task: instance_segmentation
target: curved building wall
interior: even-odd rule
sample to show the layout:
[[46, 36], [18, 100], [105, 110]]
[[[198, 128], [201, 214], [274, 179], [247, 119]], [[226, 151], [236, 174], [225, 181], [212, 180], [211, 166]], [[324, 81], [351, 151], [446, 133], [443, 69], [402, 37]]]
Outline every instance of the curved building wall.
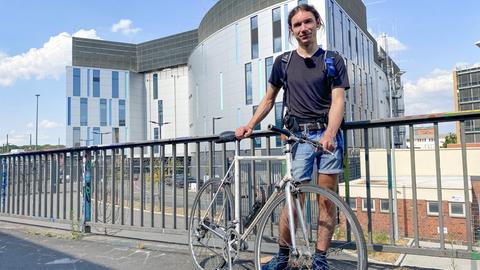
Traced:
[[[247, 123], [266, 91], [269, 72], [267, 68], [269, 60], [273, 62], [276, 57], [285, 51], [293, 49], [297, 45], [289, 43], [287, 19], [289, 11], [298, 4], [298, 1], [275, 1], [275, 3], [247, 14], [223, 27], [208, 31], [204, 30], [207, 20], [213, 20], [211, 12], [218, 12], [219, 7], [214, 6], [205, 17], [199, 29], [199, 43], [190, 56], [189, 65], [190, 116], [190, 135], [207, 135], [213, 133], [213, 117], [224, 117], [215, 121], [215, 131], [231, 130], [240, 125]], [[385, 85], [382, 80], [382, 71], [375, 61], [376, 42], [372, 40], [371, 35], [364, 31], [365, 26], [363, 20], [357, 24], [353, 18], [363, 18], [365, 14], [352, 16], [342, 7], [342, 3], [328, 0], [311, 0], [307, 2], [316, 7], [326, 25], [325, 30], [318, 32], [319, 45], [327, 49], [337, 51], [344, 57], [349, 74], [351, 89], [346, 93], [346, 121], [371, 119], [383, 116]], [[274, 31], [273, 10], [279, 8], [281, 23], [281, 50], [274, 52], [274, 32], [278, 33], [278, 29]], [[278, 121], [283, 93], [281, 90], [276, 100], [277, 104], [258, 128], [265, 129], [268, 124]], [[256, 17], [258, 28], [258, 55], [252, 56], [252, 44], [255, 40], [256, 33], [252, 31], [252, 17]], [[380, 131], [371, 131], [370, 142], [382, 142]], [[359, 145], [363, 143], [363, 134], [358, 132], [352, 137], [352, 143]], [[251, 97], [246, 92], [248, 82], [251, 82]], [[225, 9], [223, 13], [230, 14], [236, 12]], [[219, 1], [225, 5], [229, 1]], [[365, 12], [364, 8], [358, 12]], [[247, 3], [251, 1], [239, 1]], [[205, 33], [211, 33], [207, 37]], [[265, 146], [263, 141], [261, 147]]]

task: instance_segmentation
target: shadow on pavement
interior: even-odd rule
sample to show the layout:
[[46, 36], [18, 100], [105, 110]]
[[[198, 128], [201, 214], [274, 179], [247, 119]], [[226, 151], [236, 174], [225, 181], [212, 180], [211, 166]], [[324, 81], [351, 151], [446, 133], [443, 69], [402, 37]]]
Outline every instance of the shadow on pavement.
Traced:
[[[103, 270], [108, 268], [62, 252], [52, 249], [12, 235], [0, 232], [0, 269], [53, 269], [98, 269]], [[78, 250], [79, 254], [81, 254], [82, 250]]]

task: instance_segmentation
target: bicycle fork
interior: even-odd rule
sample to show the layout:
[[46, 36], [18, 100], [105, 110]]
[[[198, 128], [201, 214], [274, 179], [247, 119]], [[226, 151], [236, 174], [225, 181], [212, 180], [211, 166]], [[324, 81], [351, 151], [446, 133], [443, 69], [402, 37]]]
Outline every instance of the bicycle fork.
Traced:
[[[297, 244], [295, 236], [296, 232], [295, 223], [295, 215], [293, 209], [294, 204], [296, 209], [296, 214], [298, 218], [299, 227], [300, 227], [304, 242], [309, 245], [306, 225], [300, 201], [299, 194], [295, 189], [292, 195], [292, 186], [290, 182], [288, 182], [285, 187], [285, 190], [287, 207], [289, 226], [290, 237], [291, 241], [291, 251], [293, 256], [300, 257], [298, 256], [303, 255], [312, 256], [307, 248], [307, 254], [300, 254], [298, 247], [297, 249]], [[292, 203], [292, 196], [294, 201]]]

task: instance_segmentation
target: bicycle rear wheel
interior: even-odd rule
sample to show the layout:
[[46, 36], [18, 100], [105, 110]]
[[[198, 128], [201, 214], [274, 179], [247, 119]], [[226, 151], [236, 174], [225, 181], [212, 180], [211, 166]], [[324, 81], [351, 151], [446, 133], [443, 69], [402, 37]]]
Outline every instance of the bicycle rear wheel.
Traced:
[[197, 194], [192, 207], [189, 224], [189, 244], [193, 262], [197, 269], [221, 269], [225, 267], [227, 255], [226, 243], [224, 238], [227, 234], [227, 225], [233, 218], [234, 207], [232, 194], [228, 186], [221, 185], [221, 181], [217, 179], [206, 181]]
[[[300, 185], [299, 192], [303, 197], [302, 210], [306, 229], [304, 234], [297, 217], [295, 238], [297, 247], [296, 252], [291, 245], [285, 242], [282, 244], [290, 247], [290, 255], [287, 259], [289, 267], [293, 269], [367, 269], [367, 250], [362, 230], [356, 218], [348, 205], [336, 194], [329, 190], [310, 185]], [[279, 228], [281, 214], [286, 204], [286, 196], [282, 192], [269, 207], [259, 223], [255, 246], [255, 263], [257, 270], [270, 261], [279, 249]], [[331, 235], [330, 247], [326, 251], [326, 261], [314, 261], [317, 239], [323, 240]], [[326, 211], [319, 211], [319, 203], [329, 205], [328, 209], [334, 214], [335, 218], [329, 221], [325, 217]], [[288, 219], [282, 219], [282, 224], [288, 224]], [[321, 268], [321, 264], [328, 264], [328, 268]], [[329, 231], [326, 227], [333, 229]]]

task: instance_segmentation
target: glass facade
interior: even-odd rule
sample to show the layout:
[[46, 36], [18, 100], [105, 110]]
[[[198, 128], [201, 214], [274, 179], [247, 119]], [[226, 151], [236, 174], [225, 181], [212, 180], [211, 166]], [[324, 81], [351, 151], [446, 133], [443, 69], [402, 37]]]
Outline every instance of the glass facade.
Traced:
[[158, 110], [157, 108], [158, 116], [158, 123], [163, 123], [164, 119], [163, 121], [163, 100], [158, 100]]
[[258, 25], [258, 18], [259, 17], [255, 16], [250, 19], [251, 33], [251, 58], [254, 59], [259, 57], [259, 52]]
[[101, 99], [99, 100], [100, 104], [100, 126], [107, 126], [107, 100], [105, 99]]
[[281, 11], [280, 7], [279, 7], [272, 10], [272, 29], [273, 37], [272, 35], [273, 47], [273, 52], [276, 53], [282, 51], [282, 42], [281, 21]]
[[158, 99], [158, 74], [153, 74], [153, 83], [152, 81], [153, 87], [153, 99]]
[[67, 102], [67, 125], [70, 126], [71, 124], [71, 97], [68, 97]]
[[93, 97], [100, 97], [100, 70], [93, 70]]
[[73, 71], [73, 96], [80, 96], [81, 90], [81, 70], [78, 68], [74, 68]]
[[121, 100], [123, 99], [119, 100], [119, 126], [125, 126], [126, 124], [126, 117], [125, 104], [125, 100]]
[[86, 98], [81, 98], [80, 101], [80, 125], [83, 126], [87, 126], [88, 124], [88, 99]]
[[245, 104], [247, 105], [251, 105], [253, 101], [253, 91], [252, 72], [252, 65], [251, 63], [247, 63], [246, 65], [245, 63], [245, 97], [246, 101]]
[[119, 73], [116, 71], [112, 71], [112, 98], [119, 98]]
[[78, 147], [81, 146], [80, 143], [80, 134], [81, 130], [80, 127], [74, 127], [73, 130], [73, 145], [74, 147]]
[[[274, 109], [275, 111], [275, 126], [281, 128], [282, 128], [283, 120], [282, 110], [283, 108], [283, 103], [281, 102], [276, 102], [275, 105]], [[281, 136], [276, 136], [276, 146], [278, 147], [282, 146]]]
[[93, 130], [93, 145], [99, 145], [101, 143], [100, 140], [100, 128], [98, 127], [94, 127]]
[[265, 89], [268, 90], [269, 83], [268, 81], [270, 77], [273, 65], [273, 57], [269, 57], [265, 59], [265, 83], [266, 85]]

